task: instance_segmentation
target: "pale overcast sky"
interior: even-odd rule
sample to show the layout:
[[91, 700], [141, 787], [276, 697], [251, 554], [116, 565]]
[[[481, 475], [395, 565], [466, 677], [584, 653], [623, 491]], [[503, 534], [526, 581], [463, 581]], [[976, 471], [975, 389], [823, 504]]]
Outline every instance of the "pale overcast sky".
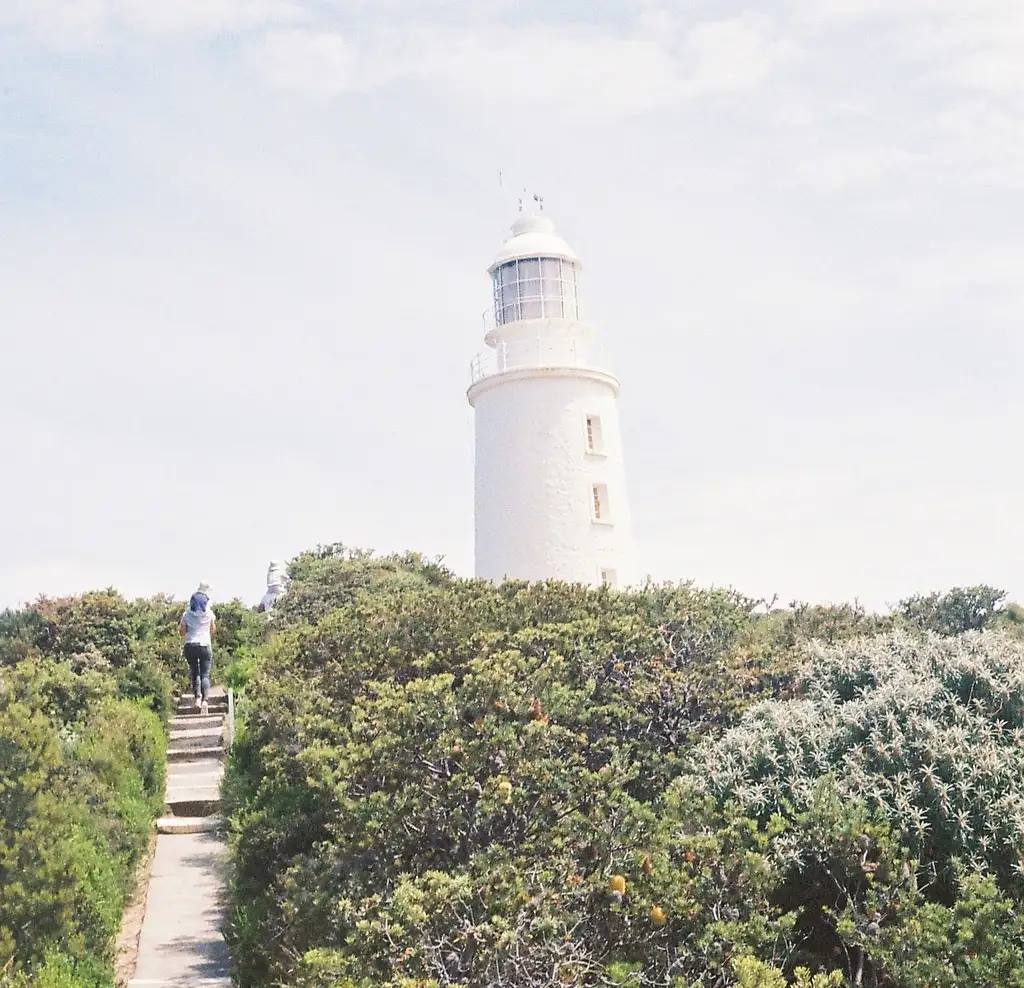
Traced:
[[464, 394], [490, 292], [485, 270], [515, 215], [515, 189], [534, 189], [585, 265], [585, 315], [602, 331], [620, 377], [627, 466], [641, 572], [794, 599], [860, 599], [875, 607], [914, 592], [985, 580], [1024, 598], [1020, 526], [1024, 286], [1024, 6], [1021, 0], [776, 0], [758, 3], [537, 0], [0, 0], [0, 463], [0, 605], [111, 584], [130, 594], [187, 593], [203, 578], [219, 596], [259, 600], [267, 562], [331, 540], [383, 550], [414, 548], [472, 573], [473, 418]]

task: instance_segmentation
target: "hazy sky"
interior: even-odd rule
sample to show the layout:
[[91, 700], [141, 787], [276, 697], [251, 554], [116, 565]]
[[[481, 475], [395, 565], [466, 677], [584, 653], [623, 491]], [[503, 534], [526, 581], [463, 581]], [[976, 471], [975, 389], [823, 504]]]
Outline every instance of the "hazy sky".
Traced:
[[188, 593], [203, 578], [217, 595], [259, 600], [268, 560], [333, 540], [383, 550], [414, 548], [472, 573], [472, 412], [465, 398], [470, 358], [483, 347], [481, 314], [490, 301], [485, 270], [515, 214], [515, 189], [534, 189], [584, 263], [585, 314], [602, 331], [618, 372], [640, 570], [789, 599], [860, 599], [876, 607], [910, 593], [985, 580], [1024, 598], [1019, 507], [1022, 498], [1024, 266], [1024, 11], [1022, 0], [778, 0], [754, 3], [548, 0], [0, 0], [0, 605], [112, 583], [128, 594]]

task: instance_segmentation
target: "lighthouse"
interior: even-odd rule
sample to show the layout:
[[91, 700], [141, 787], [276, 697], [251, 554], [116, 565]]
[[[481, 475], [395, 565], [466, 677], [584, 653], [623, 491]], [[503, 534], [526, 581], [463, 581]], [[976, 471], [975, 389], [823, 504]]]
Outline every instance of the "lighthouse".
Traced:
[[468, 399], [475, 412], [475, 569], [477, 577], [495, 581], [556, 579], [589, 585], [627, 586], [634, 581], [632, 535], [618, 409], [619, 381], [604, 360], [596, 331], [582, 319], [580, 308], [580, 260], [545, 214], [521, 214], [488, 270], [493, 285], [493, 307], [485, 317], [485, 351], [471, 362]]

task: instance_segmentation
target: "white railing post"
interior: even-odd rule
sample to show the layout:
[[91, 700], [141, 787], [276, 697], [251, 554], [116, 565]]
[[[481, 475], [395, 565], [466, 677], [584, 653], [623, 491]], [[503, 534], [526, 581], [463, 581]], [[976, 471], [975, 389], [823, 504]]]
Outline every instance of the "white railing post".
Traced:
[[233, 744], [235, 733], [235, 714], [234, 693], [233, 689], [229, 687], [227, 694], [228, 703], [227, 726], [227, 747], [230, 748]]

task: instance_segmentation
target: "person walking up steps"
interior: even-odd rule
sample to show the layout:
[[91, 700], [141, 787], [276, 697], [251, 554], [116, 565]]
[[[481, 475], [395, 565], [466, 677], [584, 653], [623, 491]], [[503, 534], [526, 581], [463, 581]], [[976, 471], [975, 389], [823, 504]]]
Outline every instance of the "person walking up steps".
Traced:
[[184, 654], [189, 666], [194, 696], [201, 713], [207, 714], [212, 660], [212, 637], [216, 631], [216, 618], [210, 602], [210, 586], [200, 582], [198, 589], [191, 596], [188, 607], [182, 615], [179, 626], [179, 633], [185, 639]]

